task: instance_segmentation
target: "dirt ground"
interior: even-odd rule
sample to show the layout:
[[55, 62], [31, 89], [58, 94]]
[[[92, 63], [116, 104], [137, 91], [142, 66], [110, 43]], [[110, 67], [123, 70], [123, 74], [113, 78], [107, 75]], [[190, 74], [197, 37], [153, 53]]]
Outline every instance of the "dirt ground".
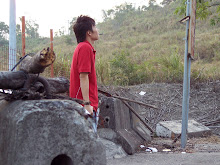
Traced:
[[[99, 87], [102, 89], [114, 95], [117, 94], [120, 96], [152, 105], [159, 107], [155, 109], [144, 106], [140, 106], [137, 110], [140, 116], [147, 122], [149, 126], [155, 130], [156, 124], [161, 121], [178, 120], [182, 120], [182, 97], [183, 89], [182, 84], [153, 83], [151, 84], [144, 84], [126, 87], [115, 87], [111, 86], [105, 87], [106, 86]], [[220, 89], [220, 81], [213, 82], [201, 83], [192, 84], [190, 88], [189, 114], [189, 119], [193, 119], [200, 123], [204, 124], [214, 131], [213, 133], [220, 136]], [[147, 92], [143, 95], [140, 95], [140, 92]]]
[[[220, 159], [215, 159], [220, 156], [220, 86], [220, 81], [216, 81], [214, 82], [200, 83], [192, 84], [190, 88], [189, 117], [189, 119], [193, 119], [212, 129], [213, 135], [208, 137], [198, 138], [192, 138], [187, 140], [187, 144], [185, 149], [181, 149], [181, 142], [179, 138], [174, 144], [172, 139], [156, 137], [149, 143], [143, 144], [142, 149], [140, 146], [138, 152], [134, 155], [128, 156], [123, 158], [108, 160], [108, 165], [118, 164], [119, 165], [125, 165], [130, 164], [134, 165], [145, 164], [186, 164], [219, 164]], [[126, 87], [117, 87], [109, 86], [107, 87], [103, 86], [100, 88], [114, 95], [117, 95], [148, 104], [159, 107], [155, 109], [144, 106], [139, 106], [137, 110], [139, 115], [144, 119], [149, 126], [155, 130], [157, 123], [161, 121], [178, 120], [182, 120], [182, 98], [183, 88], [182, 84], [153, 83], [151, 84], [144, 84]], [[149, 147], [157, 148], [157, 153], [153, 153], [145, 150]], [[143, 95], [140, 95], [140, 92], [147, 92]]]

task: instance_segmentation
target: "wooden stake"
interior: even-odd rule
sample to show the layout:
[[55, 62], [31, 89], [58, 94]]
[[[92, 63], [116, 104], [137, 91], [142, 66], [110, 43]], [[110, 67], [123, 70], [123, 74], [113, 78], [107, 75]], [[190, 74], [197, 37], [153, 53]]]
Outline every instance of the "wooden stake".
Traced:
[[[53, 29], [50, 29], [50, 40], [51, 44], [50, 42], [50, 48], [52, 52], [53, 50]], [[53, 79], [54, 76], [54, 72], [53, 63], [51, 66], [51, 76]]]

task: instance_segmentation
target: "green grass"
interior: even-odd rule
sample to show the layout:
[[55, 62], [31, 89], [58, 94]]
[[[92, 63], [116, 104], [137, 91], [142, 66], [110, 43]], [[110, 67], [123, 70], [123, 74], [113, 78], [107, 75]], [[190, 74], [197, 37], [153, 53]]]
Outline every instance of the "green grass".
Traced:
[[[160, 8], [150, 9], [146, 11], [134, 11], [106, 21], [98, 24], [99, 31], [103, 34], [95, 44], [95, 48], [97, 52], [96, 59], [96, 67], [98, 82], [102, 84], [127, 85], [131, 85], [143, 83], [160, 82], [182, 82], [183, 78], [184, 59], [185, 41], [182, 39], [185, 38], [185, 25], [178, 22], [182, 17], [173, 14], [178, 3], [171, 3], [171, 5]], [[210, 24], [210, 20], [213, 16], [211, 15], [208, 19], [203, 21], [197, 20], [196, 27], [195, 59], [192, 63], [191, 72], [191, 81], [201, 81], [220, 80], [220, 25], [212, 26]], [[55, 76], [64, 76], [68, 78], [72, 59], [72, 55], [77, 44], [74, 36], [63, 36], [54, 38], [54, 50], [57, 57], [54, 66], [54, 70]], [[39, 41], [34, 41], [30, 42], [31, 46], [27, 44], [26, 49], [34, 52], [50, 45], [49, 39], [42, 39]], [[50, 76], [50, 69], [48, 68], [45, 74], [46, 76]]]

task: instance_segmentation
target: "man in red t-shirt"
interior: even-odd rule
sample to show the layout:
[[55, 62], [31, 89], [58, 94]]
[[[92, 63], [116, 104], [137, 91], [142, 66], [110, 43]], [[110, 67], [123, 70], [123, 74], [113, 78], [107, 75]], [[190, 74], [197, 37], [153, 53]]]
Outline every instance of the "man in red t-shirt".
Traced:
[[[87, 16], [82, 16], [82, 15], [77, 18], [77, 19], [73, 27], [73, 28], [77, 41], [78, 44], [74, 52], [71, 66], [70, 79], [70, 90], [69, 88], [70, 97], [75, 98], [81, 99], [87, 102], [91, 102], [91, 104], [89, 105], [84, 105], [84, 107], [88, 112], [89, 114], [94, 116], [94, 121], [96, 121], [96, 127], [97, 129], [97, 122], [98, 98], [97, 81], [96, 77], [95, 64], [95, 58], [96, 52], [92, 45], [94, 44], [94, 41], [98, 40], [99, 36], [98, 31], [95, 25], [95, 21], [91, 18]], [[95, 130], [96, 133], [96, 129]]]

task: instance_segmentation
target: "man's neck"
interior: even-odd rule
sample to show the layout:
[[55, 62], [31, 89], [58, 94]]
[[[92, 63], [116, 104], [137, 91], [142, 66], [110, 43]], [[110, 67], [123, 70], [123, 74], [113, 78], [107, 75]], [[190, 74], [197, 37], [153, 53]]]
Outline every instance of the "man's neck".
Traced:
[[94, 40], [90, 40], [92, 39], [88, 37], [86, 39], [93, 47], [94, 43]]

